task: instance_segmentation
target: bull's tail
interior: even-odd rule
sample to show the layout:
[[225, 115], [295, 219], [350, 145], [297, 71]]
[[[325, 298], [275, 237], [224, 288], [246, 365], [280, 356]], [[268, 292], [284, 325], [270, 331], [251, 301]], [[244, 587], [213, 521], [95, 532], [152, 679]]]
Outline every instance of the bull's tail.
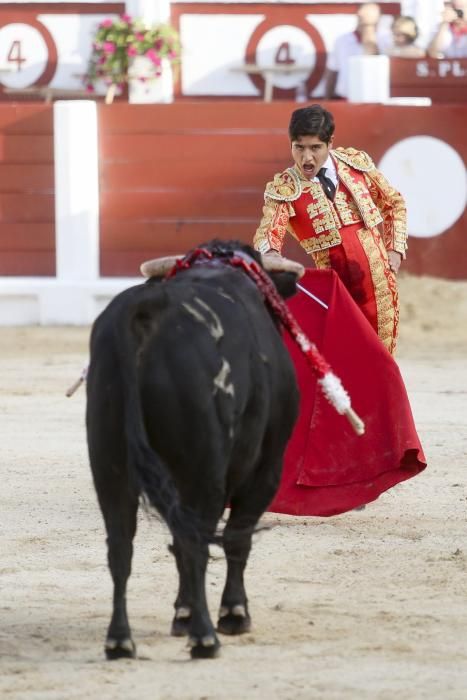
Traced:
[[130, 419], [126, 423], [128, 458], [129, 465], [134, 468], [141, 492], [147, 505], [159, 513], [167, 524], [172, 534], [185, 541], [194, 542], [200, 542], [206, 539], [199, 521], [194, 512], [185, 507], [181, 504], [178, 492], [168, 469], [164, 463], [148, 443], [146, 435], [139, 435], [135, 433], [136, 426], [134, 420]]
[[152, 287], [151, 298], [147, 298], [128, 311], [114, 328], [123, 391], [124, 413], [124, 425], [126, 436], [128, 466], [137, 480], [140, 489], [147, 503], [159, 513], [167, 524], [172, 534], [187, 542], [207, 540], [203, 535], [201, 525], [195, 514], [181, 504], [178, 491], [168, 468], [163, 461], [150, 445], [144, 422], [137, 370], [137, 355], [142, 338], [140, 331], [147, 332], [147, 322], [157, 314], [163, 313], [165, 302], [165, 295]]

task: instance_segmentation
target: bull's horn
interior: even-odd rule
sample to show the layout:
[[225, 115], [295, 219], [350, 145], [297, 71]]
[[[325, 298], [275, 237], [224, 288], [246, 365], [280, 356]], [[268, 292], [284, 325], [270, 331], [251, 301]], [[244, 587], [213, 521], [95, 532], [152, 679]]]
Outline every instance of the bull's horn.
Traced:
[[271, 272], [279, 272], [281, 271], [294, 273], [299, 279], [305, 274], [305, 269], [303, 265], [297, 262], [280, 256], [280, 255], [265, 254], [261, 256], [264, 269]]
[[183, 255], [175, 255], [173, 256], [168, 256], [146, 261], [141, 264], [140, 269], [142, 275], [147, 278], [154, 277], [163, 277], [173, 268], [176, 262], [184, 257]]

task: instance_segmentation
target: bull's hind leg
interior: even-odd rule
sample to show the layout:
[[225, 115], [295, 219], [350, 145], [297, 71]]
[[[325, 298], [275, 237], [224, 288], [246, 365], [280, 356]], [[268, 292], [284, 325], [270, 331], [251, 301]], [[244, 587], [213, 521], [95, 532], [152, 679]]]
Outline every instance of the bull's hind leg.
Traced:
[[175, 612], [172, 622], [171, 631], [172, 636], [180, 637], [188, 635], [191, 622], [192, 601], [190, 591], [187, 582], [187, 578], [184, 569], [183, 559], [178, 544], [175, 540], [173, 546], [170, 548], [175, 557], [179, 579], [179, 590], [174, 604]]
[[123, 484], [120, 490], [115, 489], [115, 482], [111, 489], [108, 485], [104, 495], [98, 494], [107, 532], [108, 562], [114, 586], [113, 597], [113, 611], [106, 638], [105, 649], [106, 656], [110, 660], [121, 658], [134, 658], [136, 654], [136, 648], [131, 636], [126, 607], [126, 592], [127, 582], [131, 572], [131, 566], [133, 551], [133, 541], [136, 531], [138, 500], [137, 496], [128, 493], [128, 486]]
[[231, 512], [223, 534], [224, 549], [227, 561], [227, 577], [221, 600], [217, 629], [220, 633], [232, 635], [247, 633], [251, 627], [251, 620], [248, 608], [248, 601], [244, 584], [244, 573], [251, 548], [252, 535], [259, 520], [274, 496], [279, 482], [281, 461], [276, 458], [272, 467], [270, 461], [266, 468], [260, 468], [254, 475], [231, 500]]
[[208, 611], [205, 587], [205, 577], [209, 553], [207, 545], [193, 543], [189, 546], [182, 546], [175, 539], [174, 546], [174, 553], [176, 557], [180, 580], [179, 591], [175, 605], [176, 611], [172, 626], [172, 634], [181, 635], [187, 633], [189, 638], [190, 653], [192, 658], [216, 658], [220, 645]]

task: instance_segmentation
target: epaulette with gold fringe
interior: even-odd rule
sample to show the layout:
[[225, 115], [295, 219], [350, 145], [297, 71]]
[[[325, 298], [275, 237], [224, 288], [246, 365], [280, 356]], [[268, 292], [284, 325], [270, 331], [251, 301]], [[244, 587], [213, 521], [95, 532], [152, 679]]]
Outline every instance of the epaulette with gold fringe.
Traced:
[[354, 148], [345, 148], [339, 147], [332, 151], [332, 153], [337, 159], [358, 170], [364, 172], [369, 172], [375, 168], [375, 164], [369, 155], [364, 151], [358, 150]]
[[299, 198], [302, 192], [302, 186], [299, 178], [292, 168], [288, 168], [288, 169], [274, 176], [274, 181], [267, 183], [264, 196], [274, 200], [288, 202], [293, 201]]

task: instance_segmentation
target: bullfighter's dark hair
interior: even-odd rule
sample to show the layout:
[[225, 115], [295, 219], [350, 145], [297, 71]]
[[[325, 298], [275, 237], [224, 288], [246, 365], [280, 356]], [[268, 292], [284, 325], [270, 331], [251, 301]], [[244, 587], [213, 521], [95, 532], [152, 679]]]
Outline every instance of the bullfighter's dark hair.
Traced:
[[291, 142], [295, 141], [304, 136], [318, 136], [320, 140], [328, 144], [334, 133], [335, 127], [333, 115], [318, 104], [313, 105], [295, 110], [291, 116], [288, 132]]

